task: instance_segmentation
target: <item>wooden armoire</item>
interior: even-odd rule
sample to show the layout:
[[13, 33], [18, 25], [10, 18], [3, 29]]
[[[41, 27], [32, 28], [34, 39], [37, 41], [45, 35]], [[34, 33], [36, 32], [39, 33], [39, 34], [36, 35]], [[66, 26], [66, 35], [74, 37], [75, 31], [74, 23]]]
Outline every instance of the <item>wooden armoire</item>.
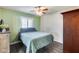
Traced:
[[79, 53], [79, 9], [75, 9], [77, 10], [74, 10], [62, 13], [63, 15], [63, 23], [64, 21], [63, 25], [64, 23], [63, 28], [63, 32], [64, 30], [63, 35], [63, 42], [64, 40], [63, 45], [64, 43], [63, 48], [63, 52], [68, 53]]

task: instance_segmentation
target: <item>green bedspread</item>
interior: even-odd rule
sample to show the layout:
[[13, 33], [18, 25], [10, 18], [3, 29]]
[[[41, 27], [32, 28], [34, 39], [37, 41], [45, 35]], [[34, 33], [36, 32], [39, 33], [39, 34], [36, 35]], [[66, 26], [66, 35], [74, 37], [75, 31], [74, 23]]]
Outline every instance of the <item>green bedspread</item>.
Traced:
[[51, 34], [43, 32], [29, 32], [25, 33], [22, 33], [21, 35], [21, 39], [25, 45], [27, 47], [26, 52], [31, 53], [36, 53], [37, 50], [48, 45], [49, 44], [53, 42], [53, 36]]

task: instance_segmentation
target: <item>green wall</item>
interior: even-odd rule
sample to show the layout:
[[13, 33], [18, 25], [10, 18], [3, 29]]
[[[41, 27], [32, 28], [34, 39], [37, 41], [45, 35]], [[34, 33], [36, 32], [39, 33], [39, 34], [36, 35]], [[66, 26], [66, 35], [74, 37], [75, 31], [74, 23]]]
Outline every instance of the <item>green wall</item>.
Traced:
[[36, 16], [29, 14], [17, 11], [6, 9], [0, 8], [0, 19], [3, 19], [5, 24], [8, 24], [10, 28], [10, 42], [16, 41], [18, 38], [17, 34], [19, 33], [21, 26], [20, 17], [23, 16], [27, 16], [35, 18], [34, 19], [35, 28], [38, 30], [40, 30], [40, 17], [38, 16]]

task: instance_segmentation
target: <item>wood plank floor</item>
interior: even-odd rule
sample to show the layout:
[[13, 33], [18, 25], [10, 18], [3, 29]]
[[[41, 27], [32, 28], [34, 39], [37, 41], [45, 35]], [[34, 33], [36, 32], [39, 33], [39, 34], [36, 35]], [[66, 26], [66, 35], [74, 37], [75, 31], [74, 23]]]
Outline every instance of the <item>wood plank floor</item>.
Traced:
[[37, 51], [37, 53], [62, 53], [63, 51], [63, 45], [61, 43], [54, 41], [53, 43]]
[[[37, 53], [63, 53], [63, 44], [62, 44], [58, 42], [55, 41], [51, 44], [50, 44], [47, 46], [38, 50]], [[20, 44], [20, 46], [16, 46], [16, 45], [11, 47], [10, 50], [11, 48], [11, 53], [25, 53], [25, 47], [24, 46]], [[16, 47], [17, 47], [17, 48], [16, 49]]]

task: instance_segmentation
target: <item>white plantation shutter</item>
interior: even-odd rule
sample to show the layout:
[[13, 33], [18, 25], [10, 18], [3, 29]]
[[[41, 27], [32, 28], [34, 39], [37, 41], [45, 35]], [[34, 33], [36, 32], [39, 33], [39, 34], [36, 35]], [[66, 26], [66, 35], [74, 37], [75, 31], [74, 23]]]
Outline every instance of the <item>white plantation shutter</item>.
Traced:
[[27, 17], [21, 17], [21, 27], [24, 28], [33, 28], [34, 27], [33, 22], [33, 18]]
[[29, 19], [28, 20], [28, 28], [34, 27], [33, 26], [33, 19], [31, 18]]
[[27, 18], [23, 17], [21, 19], [21, 27], [23, 28], [27, 28]]

